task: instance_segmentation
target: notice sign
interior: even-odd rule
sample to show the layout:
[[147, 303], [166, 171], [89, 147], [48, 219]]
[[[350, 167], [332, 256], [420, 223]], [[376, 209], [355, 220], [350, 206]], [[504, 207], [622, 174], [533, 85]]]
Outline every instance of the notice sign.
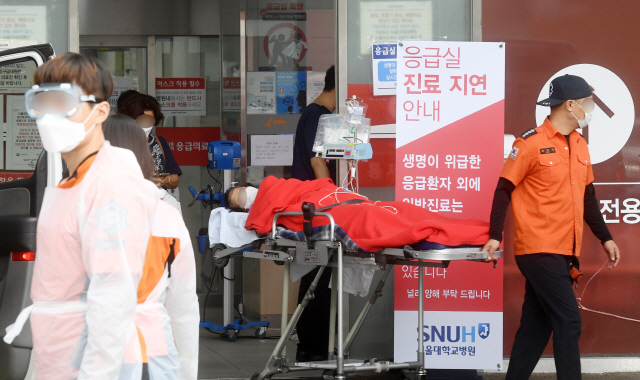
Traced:
[[404, 39], [411, 40], [430, 40], [433, 36], [432, 27], [434, 18], [432, 1], [422, 0], [412, 0], [408, 1], [369, 1], [360, 3], [360, 28], [361, 54], [368, 54], [373, 41], [396, 41]]
[[163, 116], [206, 116], [206, 78], [156, 78], [156, 98], [161, 105]]
[[[505, 69], [505, 50], [504, 43], [399, 41], [398, 46], [396, 125], [396, 200], [413, 204], [450, 218], [489, 220], [494, 190], [503, 164]], [[395, 320], [394, 349], [396, 361], [415, 360], [418, 297], [425, 297], [425, 332], [422, 340], [425, 350], [426, 368], [502, 370], [502, 316], [503, 306], [502, 261], [495, 270], [491, 265], [453, 260], [447, 269], [395, 266]], [[425, 276], [425, 294], [418, 293], [418, 277]]]
[[396, 95], [396, 86], [397, 70], [396, 66], [397, 56], [397, 44], [374, 44], [372, 47], [372, 57], [374, 96], [385, 95]]
[[39, 156], [43, 149], [35, 121], [27, 113], [25, 109], [24, 96], [7, 96], [6, 113], [6, 128], [7, 132], [6, 165], [5, 169], [10, 170], [34, 170]]
[[251, 135], [251, 166], [291, 166], [293, 159], [293, 135]]
[[247, 114], [276, 114], [275, 89], [276, 77], [275, 72], [247, 72]]
[[0, 93], [17, 94], [26, 92], [27, 90], [31, 88], [33, 75], [37, 67], [36, 62], [27, 60], [23, 62], [4, 65], [0, 66]]
[[34, 40], [41, 44], [48, 42], [47, 35], [47, 18], [45, 5], [37, 5], [35, 6], [0, 6], [0, 25], [3, 25], [0, 29], [0, 39], [19, 40]]
[[208, 163], [208, 146], [209, 142], [220, 140], [220, 127], [156, 127], [156, 134], [164, 138], [168, 143], [176, 161], [181, 166], [206, 166]]
[[238, 77], [224, 77], [223, 80], [223, 111], [239, 112], [241, 109], [241, 87], [240, 89], [241, 79]]

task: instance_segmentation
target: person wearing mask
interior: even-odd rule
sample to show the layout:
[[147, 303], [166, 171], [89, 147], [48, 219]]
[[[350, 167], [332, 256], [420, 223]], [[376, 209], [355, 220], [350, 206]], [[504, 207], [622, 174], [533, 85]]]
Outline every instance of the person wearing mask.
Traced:
[[[307, 106], [301, 115], [296, 130], [293, 157], [292, 178], [304, 181], [322, 178], [330, 178], [336, 183], [336, 161], [327, 162], [323, 157], [316, 157], [316, 153], [312, 151], [320, 116], [333, 113], [336, 108], [335, 77], [335, 66], [331, 66], [326, 73], [324, 90], [312, 103]], [[315, 298], [307, 306], [303, 312], [296, 326], [299, 340], [296, 356], [296, 361], [301, 362], [326, 360], [328, 356], [329, 328], [331, 291], [329, 287], [331, 271], [325, 270], [321, 276], [314, 294]], [[306, 293], [318, 272], [318, 267], [301, 278], [298, 299], [298, 303], [302, 302]]]
[[566, 380], [581, 379], [579, 340], [581, 332], [581, 315], [572, 286], [571, 270], [578, 267], [578, 259], [582, 247], [583, 219], [601, 242], [609, 260], [608, 267], [612, 270], [620, 261], [620, 252], [601, 215], [593, 184], [594, 178], [587, 142], [576, 129], [587, 128], [595, 107], [591, 88], [583, 78], [571, 75], [564, 75], [551, 80], [549, 98], [539, 101], [538, 105], [551, 107], [551, 112], [542, 125], [528, 130], [516, 140], [503, 168], [494, 196], [490, 221], [490, 238], [483, 248], [491, 258], [500, 245], [507, 208], [511, 202], [515, 229], [515, 256], [516, 264], [526, 280], [524, 301], [520, 324], [511, 353], [506, 379], [511, 380], [529, 379], [552, 334], [557, 377]]
[[[105, 140], [102, 127], [110, 112], [109, 99], [114, 86], [109, 70], [97, 59], [74, 53], [65, 53], [37, 68], [33, 80], [36, 85], [25, 94], [26, 112], [35, 119], [44, 149], [51, 153], [60, 153], [70, 172], [56, 187], [47, 187], [37, 225], [37, 257], [34, 268], [31, 291], [33, 305], [22, 311], [13, 325], [8, 328], [4, 340], [8, 343], [19, 334], [26, 319], [30, 317], [33, 347], [32, 357], [34, 378], [51, 380], [80, 378], [123, 379], [141, 379], [143, 369], [140, 347], [134, 320], [137, 301], [137, 289], [142, 276], [146, 252], [157, 202], [154, 188], [144, 177], [134, 155], [130, 151], [112, 146]], [[113, 180], [114, 167], [118, 169], [118, 181]], [[139, 353], [131, 356], [124, 353]]]
[[[165, 202], [158, 202], [146, 255], [142, 278], [138, 287], [138, 304], [136, 308], [135, 322], [141, 334], [146, 350], [143, 357], [148, 365], [149, 379], [174, 379], [197, 380], [199, 337], [199, 311], [196, 290], [196, 273], [194, 253], [189, 233], [181, 215], [177, 210]], [[146, 179], [151, 180], [154, 170], [154, 163], [146, 142], [145, 134], [132, 118], [125, 115], [112, 115], [104, 123], [104, 135], [111, 145], [131, 150], [138, 160]]]
[[156, 175], [151, 179], [157, 186], [167, 191], [167, 200], [173, 196], [173, 199], [169, 202], [180, 211], [178, 186], [179, 184], [179, 177], [182, 172], [172, 153], [170, 146], [164, 138], [152, 133], [153, 127], [158, 125], [163, 118], [160, 105], [154, 97], [142, 94], [133, 94], [126, 99], [118, 107], [118, 113], [126, 115], [136, 120], [136, 123], [143, 129], [147, 136], [149, 148], [154, 159]]

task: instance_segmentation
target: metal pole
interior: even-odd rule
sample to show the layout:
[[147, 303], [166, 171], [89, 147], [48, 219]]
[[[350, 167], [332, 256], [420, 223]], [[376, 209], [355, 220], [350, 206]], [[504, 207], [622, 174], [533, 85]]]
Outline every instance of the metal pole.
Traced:
[[[223, 279], [223, 323], [225, 327], [233, 322], [234, 310], [234, 282], [226, 279], [234, 279], [234, 260], [232, 257], [228, 262], [227, 266], [224, 267], [223, 272], [225, 279]], [[223, 191], [226, 191], [230, 186], [233, 179], [233, 170], [223, 170]]]
[[343, 344], [344, 340], [343, 333], [343, 265], [343, 257], [342, 244], [338, 242], [338, 254], [337, 293], [338, 324], [337, 349], [338, 353], [337, 362], [337, 373], [334, 379], [344, 379], [344, 357]]
[[336, 322], [337, 298], [337, 268], [334, 267], [332, 271], [331, 286], [330, 316], [328, 354], [330, 359], [334, 356], [335, 343], [335, 336], [336, 330], [335, 326]]
[[[421, 364], [419, 370], [418, 368], [417, 373], [420, 377], [426, 374], [424, 367], [425, 361], [425, 356], [423, 338], [424, 340], [424, 273], [425, 269], [420, 266], [419, 269], [419, 307], [418, 314], [419, 330], [418, 344], [419, 344], [417, 361]], [[424, 260], [417, 260], [421, 264]]]
[[240, 139], [241, 149], [241, 183], [246, 183], [247, 165], [247, 108], [246, 89], [247, 83], [246, 79], [247, 63], [247, 54], [246, 47], [247, 43], [246, 38], [246, 11], [241, 9], [240, 16], [240, 63], [241, 85], [241, 135]]
[[[288, 321], [288, 302], [290, 279], [290, 262], [285, 260], [284, 267], [283, 285], [282, 302], [281, 329], [281, 334], [285, 331]], [[284, 346], [282, 353], [282, 357], [286, 357], [286, 346]]]

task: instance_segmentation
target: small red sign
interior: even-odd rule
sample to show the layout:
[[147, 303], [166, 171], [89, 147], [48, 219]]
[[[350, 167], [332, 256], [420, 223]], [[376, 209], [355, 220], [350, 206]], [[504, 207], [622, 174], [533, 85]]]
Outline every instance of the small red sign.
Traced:
[[205, 78], [156, 78], [156, 89], [205, 89]]
[[158, 127], [155, 132], [167, 141], [175, 158], [179, 166], [204, 166], [208, 164], [208, 146], [209, 142], [220, 140], [220, 127]]
[[0, 183], [10, 182], [15, 180], [27, 178], [31, 177], [33, 174], [33, 172], [3, 172], [1, 173], [0, 174]]

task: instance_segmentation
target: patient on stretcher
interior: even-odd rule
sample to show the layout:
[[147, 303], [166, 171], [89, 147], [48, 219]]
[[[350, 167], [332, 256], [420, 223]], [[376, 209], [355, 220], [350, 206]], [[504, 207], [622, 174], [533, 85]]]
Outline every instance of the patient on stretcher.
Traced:
[[[271, 231], [273, 218], [278, 212], [293, 211], [301, 212], [302, 202], [314, 202], [316, 209], [332, 205], [336, 205], [324, 211], [332, 215], [335, 221], [337, 233], [345, 235], [363, 251], [373, 252], [392, 247], [400, 247], [424, 241], [450, 246], [471, 245], [482, 245], [488, 238], [490, 223], [473, 219], [458, 219], [445, 216], [405, 202], [388, 202], [372, 201], [359, 194], [347, 191], [334, 185], [332, 181], [326, 178], [309, 181], [301, 181], [294, 179], [278, 179], [271, 176], [263, 180], [259, 189], [248, 184], [231, 188], [225, 194], [225, 207], [230, 210], [249, 213], [244, 226], [246, 230], [254, 231], [258, 234], [265, 235]], [[293, 232], [303, 231], [303, 216], [284, 216], [278, 219], [278, 224]], [[316, 216], [313, 220], [313, 227], [326, 226], [330, 224], [327, 218]], [[360, 203], [344, 204], [344, 201], [359, 199]]]

